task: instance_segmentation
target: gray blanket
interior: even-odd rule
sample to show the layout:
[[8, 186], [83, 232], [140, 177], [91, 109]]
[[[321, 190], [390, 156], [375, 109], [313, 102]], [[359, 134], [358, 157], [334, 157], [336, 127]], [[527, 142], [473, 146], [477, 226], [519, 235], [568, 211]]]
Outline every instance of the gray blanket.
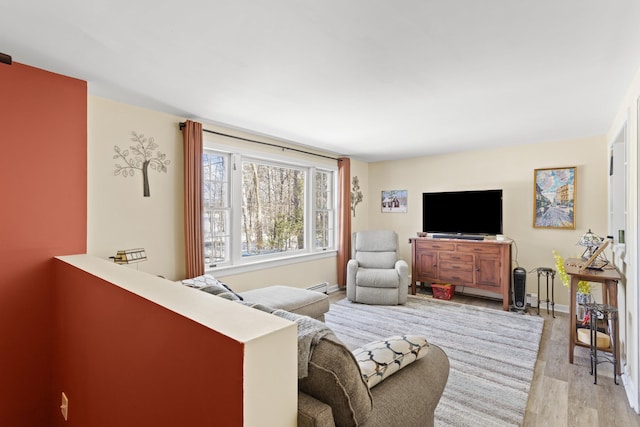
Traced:
[[298, 330], [298, 378], [305, 378], [308, 374], [308, 365], [312, 355], [313, 349], [321, 338], [332, 332], [324, 323], [310, 317], [296, 314], [283, 310], [276, 310], [271, 313], [296, 323]]

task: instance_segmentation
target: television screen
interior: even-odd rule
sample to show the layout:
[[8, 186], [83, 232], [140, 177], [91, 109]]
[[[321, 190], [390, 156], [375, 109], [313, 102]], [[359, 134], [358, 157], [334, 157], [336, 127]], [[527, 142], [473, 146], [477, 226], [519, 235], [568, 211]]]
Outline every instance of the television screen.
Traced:
[[475, 191], [439, 192], [423, 193], [423, 231], [429, 233], [460, 234], [470, 234], [493, 235], [502, 234], [502, 190], [481, 190]]

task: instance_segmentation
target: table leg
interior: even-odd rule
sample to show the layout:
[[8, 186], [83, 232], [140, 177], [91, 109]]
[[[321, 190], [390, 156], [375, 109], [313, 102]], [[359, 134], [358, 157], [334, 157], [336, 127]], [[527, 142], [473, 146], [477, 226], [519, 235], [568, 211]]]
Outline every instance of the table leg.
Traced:
[[555, 305], [554, 286], [555, 272], [553, 272], [551, 278], [551, 299], [552, 313], [552, 317], [555, 318]]
[[546, 306], [547, 316], [549, 312], [549, 305], [550, 301], [549, 296], [549, 274], [547, 273], [545, 274], [546, 278]]
[[[614, 280], [607, 280], [603, 285], [606, 290], [608, 297], [608, 304], [612, 305], [617, 307], [617, 288], [618, 282]], [[613, 328], [616, 330], [612, 331], [613, 334], [614, 346], [614, 357], [617, 362], [616, 365], [616, 370], [618, 375], [621, 375], [620, 357], [619, 340], [618, 323], [614, 322]]]
[[540, 280], [541, 274], [538, 270], [537, 277], [538, 277], [537, 284], [537, 315], [540, 315], [540, 297], [541, 299], [540, 290]]
[[614, 384], [618, 386], [617, 377], [619, 375], [621, 375], [621, 369], [619, 368], [620, 362], [618, 357], [619, 353], [618, 346], [618, 312], [613, 313], [613, 322], [612, 320], [614, 332], [616, 338], [613, 340], [614, 350], [613, 348], [614, 354]]
[[577, 285], [579, 280], [576, 276], [571, 276], [570, 285], [571, 286], [570, 293], [570, 300], [569, 309], [570, 323], [569, 346], [568, 353], [569, 359], [569, 363], [573, 365], [574, 357], [574, 350], [576, 338], [576, 295]]

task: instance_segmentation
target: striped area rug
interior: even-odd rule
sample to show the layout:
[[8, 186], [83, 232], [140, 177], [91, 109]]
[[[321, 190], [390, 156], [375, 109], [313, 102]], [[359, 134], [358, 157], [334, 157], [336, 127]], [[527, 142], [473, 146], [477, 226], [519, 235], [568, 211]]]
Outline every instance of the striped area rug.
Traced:
[[331, 305], [330, 311], [326, 315], [326, 323], [349, 348], [354, 349], [371, 341], [399, 334], [424, 334], [430, 342], [443, 348], [450, 360], [451, 368], [448, 382], [435, 414], [436, 426], [509, 426], [522, 425], [540, 342], [544, 320], [540, 317], [524, 315], [417, 296], [409, 296], [407, 304], [402, 306], [378, 306], [352, 303], [345, 299]]

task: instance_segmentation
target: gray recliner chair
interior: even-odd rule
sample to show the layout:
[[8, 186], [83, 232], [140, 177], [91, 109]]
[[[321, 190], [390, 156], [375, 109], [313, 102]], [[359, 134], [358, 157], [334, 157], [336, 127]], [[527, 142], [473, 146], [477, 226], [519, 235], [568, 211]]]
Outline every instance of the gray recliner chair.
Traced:
[[364, 231], [352, 233], [352, 256], [347, 265], [347, 297], [350, 301], [368, 304], [389, 305], [405, 304], [407, 299], [409, 280], [409, 270], [408, 265], [405, 261], [398, 258], [398, 235], [393, 231], [384, 230], [380, 231]]

